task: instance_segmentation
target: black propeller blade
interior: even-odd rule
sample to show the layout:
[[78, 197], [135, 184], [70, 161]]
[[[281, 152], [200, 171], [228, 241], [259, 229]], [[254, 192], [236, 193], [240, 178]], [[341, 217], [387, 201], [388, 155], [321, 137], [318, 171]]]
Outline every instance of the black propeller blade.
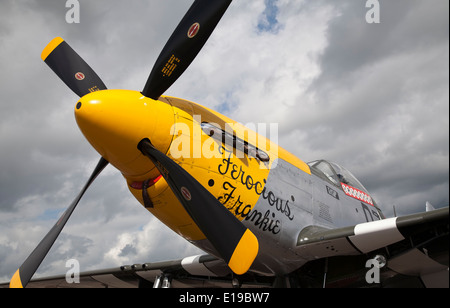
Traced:
[[178, 79], [191, 63], [200, 51], [224, 14], [232, 0], [196, 0], [177, 27], [163, 49], [156, 62], [144, 88], [142, 94], [148, 97], [156, 100]]
[[[107, 89], [99, 77], [85, 61], [60, 37], [56, 37], [45, 47], [41, 55], [42, 60], [77, 94], [81, 97], [88, 93]], [[54, 226], [47, 234], [25, 261], [15, 273], [10, 283], [10, 287], [25, 287], [45, 257], [82, 197], [88, 188], [95, 179], [108, 164], [108, 161], [101, 157], [91, 176], [79, 194]]]
[[141, 152], [152, 160], [180, 202], [200, 229], [233, 271], [235, 273], [239, 275], [247, 272], [257, 255], [259, 247], [258, 241], [255, 235], [248, 229], [205, 188], [193, 177], [174, 161], [155, 148], [148, 139], [144, 139], [139, 143], [138, 147]]
[[10, 282], [10, 288], [21, 288], [26, 286], [43, 260], [55, 241], [77, 205], [88, 188], [95, 179], [108, 164], [108, 162], [103, 158], [101, 158], [89, 179], [79, 194], [50, 231], [47, 234], [34, 250], [16, 272]]
[[56, 37], [46, 46], [41, 55], [42, 60], [62, 79], [69, 88], [81, 97], [91, 92], [107, 89], [103, 82], [90, 66], [60, 37]]

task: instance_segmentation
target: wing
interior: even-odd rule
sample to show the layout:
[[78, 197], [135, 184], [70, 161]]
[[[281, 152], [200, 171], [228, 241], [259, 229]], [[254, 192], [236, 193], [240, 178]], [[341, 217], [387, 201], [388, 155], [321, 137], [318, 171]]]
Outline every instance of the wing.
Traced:
[[[299, 234], [296, 251], [309, 259], [319, 259], [336, 257], [337, 263], [341, 265], [358, 260], [358, 256], [363, 256], [364, 261], [377, 256], [382, 259], [385, 274], [391, 278], [398, 274], [411, 277], [419, 277], [425, 287], [449, 287], [448, 265], [449, 261], [449, 207], [442, 209], [400, 217], [391, 218], [338, 229], [327, 229], [315, 226], [310, 226], [303, 229]], [[359, 275], [364, 281], [365, 275]], [[363, 263], [363, 269], [368, 270]]]
[[[327, 229], [316, 226], [305, 227], [299, 234], [296, 252], [305, 259], [312, 260], [293, 273], [287, 276], [289, 283], [278, 286], [332, 287], [396, 287], [449, 287], [448, 266], [449, 262], [449, 209], [445, 208], [428, 212], [381, 220], [338, 229]], [[65, 275], [41, 278], [31, 280], [27, 287], [92, 288], [118, 287], [123, 288], [150, 287], [165, 287], [169, 286], [177, 288], [190, 287], [224, 287], [228, 288], [238, 284], [242, 287], [272, 287], [281, 282], [272, 277], [266, 277], [250, 272], [239, 277], [239, 281], [233, 280], [233, 275], [226, 262], [209, 255], [202, 255], [176, 260], [151, 263], [129, 265], [108, 269], [81, 273], [79, 283], [67, 283]], [[367, 261], [377, 256], [385, 257], [386, 266], [382, 267], [381, 284], [367, 285]], [[9, 283], [0, 284], [0, 287], [8, 287]]]
[[[66, 274], [62, 275], [32, 279], [27, 286], [29, 288], [151, 288], [155, 287], [192, 288], [215, 288], [220, 287], [229, 288], [233, 287], [232, 282], [232, 272], [226, 263], [222, 260], [209, 255], [199, 255], [177, 260], [166, 261], [151, 263], [129, 265], [113, 268], [79, 273], [79, 281], [69, 283], [66, 279]], [[262, 277], [260, 281], [254, 279], [251, 274], [240, 276], [239, 282], [240, 286], [247, 287], [253, 287], [270, 286], [270, 281], [266, 282]], [[0, 287], [8, 287], [9, 283], [0, 284]]]

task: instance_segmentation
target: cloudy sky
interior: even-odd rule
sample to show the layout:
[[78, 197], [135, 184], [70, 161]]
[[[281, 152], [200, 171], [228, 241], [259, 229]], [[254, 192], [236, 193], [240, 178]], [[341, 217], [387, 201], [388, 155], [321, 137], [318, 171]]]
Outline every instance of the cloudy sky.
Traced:
[[[449, 2], [445, 0], [380, 0], [380, 23], [366, 23], [366, 0], [235, 0], [199, 56], [181, 78], [165, 93], [203, 104], [243, 123], [279, 123], [278, 144], [306, 161], [324, 158], [337, 162], [351, 170], [371, 192], [387, 216], [391, 216], [394, 204], [398, 214], [407, 214], [424, 210], [426, 200], [438, 207], [448, 206], [449, 199]], [[80, 24], [67, 24], [65, 0], [1, 0], [0, 5], [0, 150], [0, 281], [8, 280], [75, 197], [98, 161], [98, 155], [83, 137], [75, 122], [73, 108], [78, 98], [40, 59], [41, 51], [54, 36], [61, 36], [93, 67], [109, 88], [142, 90], [156, 57], [193, 0], [80, 0]], [[79, 259], [82, 271], [183, 257], [200, 252], [151, 216], [129, 193], [119, 172], [109, 165], [88, 191], [40, 268], [38, 275], [65, 273], [65, 261], [72, 258]]]

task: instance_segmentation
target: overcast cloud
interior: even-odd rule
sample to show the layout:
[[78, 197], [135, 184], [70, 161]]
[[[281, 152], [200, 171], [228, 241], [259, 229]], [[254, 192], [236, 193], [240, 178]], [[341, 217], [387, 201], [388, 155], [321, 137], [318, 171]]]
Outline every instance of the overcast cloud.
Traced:
[[[243, 123], [279, 123], [279, 144], [305, 161], [324, 158], [340, 163], [352, 171], [371, 192], [387, 216], [392, 216], [392, 205], [402, 215], [424, 210], [426, 200], [436, 207], [449, 206], [449, 4], [446, 0], [380, 0], [380, 24], [367, 24], [365, 0], [263, 0], [243, 1], [235, 0], [207, 44], [192, 65], [166, 94], [191, 100], [219, 111]], [[80, 0], [81, 14], [80, 24], [67, 24], [65, 0], [1, 0], [0, 5], [0, 148], [0, 281], [7, 281], [75, 197], [95, 166], [99, 157], [80, 133], [73, 115], [73, 108], [78, 98], [40, 59], [41, 51], [54, 36], [61, 36], [91, 65], [109, 88], [141, 90], [162, 47], [193, 1], [189, 0], [98, 0], [94, 1]], [[200, 252], [155, 219], [131, 196], [120, 173], [109, 165], [86, 194], [38, 271], [39, 275], [65, 273], [65, 260], [78, 258], [82, 271], [183, 257]]]

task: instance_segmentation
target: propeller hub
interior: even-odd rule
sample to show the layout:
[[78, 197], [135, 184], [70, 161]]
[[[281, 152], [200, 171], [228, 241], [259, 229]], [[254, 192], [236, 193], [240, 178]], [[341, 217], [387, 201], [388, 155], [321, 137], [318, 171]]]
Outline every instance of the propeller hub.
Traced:
[[128, 178], [137, 180], [151, 172], [154, 166], [137, 148], [138, 143], [144, 138], [149, 138], [161, 151], [166, 152], [172, 140], [171, 129], [174, 122], [173, 108], [170, 104], [148, 98], [136, 91], [122, 90], [104, 90], [85, 95], [78, 101], [75, 107], [75, 115], [78, 126], [86, 138], [99, 153], [103, 157], [123, 173]]

